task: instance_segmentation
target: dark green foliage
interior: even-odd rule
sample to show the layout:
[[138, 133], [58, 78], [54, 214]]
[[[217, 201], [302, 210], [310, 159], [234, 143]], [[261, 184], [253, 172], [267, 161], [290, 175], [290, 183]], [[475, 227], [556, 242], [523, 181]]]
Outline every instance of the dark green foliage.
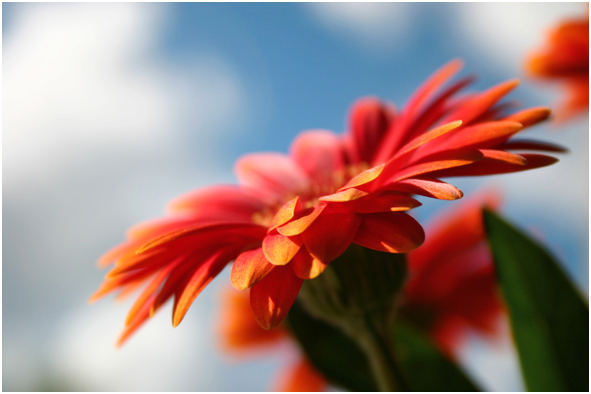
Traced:
[[484, 219], [489, 241], [494, 257], [496, 271], [504, 299], [508, 308], [513, 335], [518, 352], [523, 376], [528, 390], [535, 391], [588, 391], [589, 371], [589, 313], [587, 304], [556, 261], [548, 252], [493, 212], [484, 210]]

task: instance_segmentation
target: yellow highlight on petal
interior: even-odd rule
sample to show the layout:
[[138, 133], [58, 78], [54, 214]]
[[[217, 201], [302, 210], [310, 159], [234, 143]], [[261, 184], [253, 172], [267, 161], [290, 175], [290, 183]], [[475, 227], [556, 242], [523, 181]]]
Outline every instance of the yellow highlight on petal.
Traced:
[[319, 198], [319, 201], [332, 202], [344, 202], [356, 200], [363, 197], [368, 195], [369, 193], [363, 191], [358, 189], [350, 188], [339, 192], [324, 196]]
[[383, 172], [385, 166], [385, 162], [379, 165], [366, 170], [360, 173], [354, 177], [344, 186], [339, 190], [342, 190], [359, 186], [366, 184], [374, 180]]

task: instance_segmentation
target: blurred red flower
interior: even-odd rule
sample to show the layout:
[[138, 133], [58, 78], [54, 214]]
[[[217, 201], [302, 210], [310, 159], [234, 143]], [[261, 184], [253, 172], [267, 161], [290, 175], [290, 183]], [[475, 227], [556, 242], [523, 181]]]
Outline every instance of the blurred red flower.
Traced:
[[174, 200], [169, 206], [170, 217], [138, 225], [129, 231], [127, 241], [100, 258], [101, 265], [115, 264], [92, 300], [118, 289], [125, 292], [148, 283], [130, 310], [120, 344], [170, 298], [174, 298], [173, 325], [178, 325], [196, 296], [233, 259], [231, 278], [233, 286], [240, 290], [251, 288], [250, 303], [257, 322], [264, 328], [274, 327], [282, 321], [297, 296], [303, 280], [315, 278], [352, 243], [389, 253], [406, 253], [421, 245], [424, 239], [423, 228], [405, 212], [421, 204], [410, 195], [417, 194], [440, 199], [457, 199], [463, 195], [455, 186], [441, 181], [440, 177], [498, 174], [526, 170], [554, 163], [557, 159], [543, 154], [515, 154], [513, 150], [560, 151], [556, 146], [529, 140], [509, 140], [516, 132], [548, 118], [548, 108], [533, 108], [505, 116], [506, 106], [496, 103], [519, 83], [515, 80], [502, 83], [483, 92], [461, 96], [456, 94], [472, 80], [465, 78], [443, 89], [443, 85], [462, 67], [460, 61], [453, 61], [441, 68], [422, 85], [401, 112], [373, 98], [361, 99], [352, 109], [349, 132], [342, 136], [326, 131], [308, 131], [299, 135], [291, 146], [290, 154], [266, 153], [247, 155], [236, 163], [239, 186], [218, 186], [197, 190]]
[[500, 319], [504, 314], [494, 272], [493, 258], [487, 243], [482, 217], [482, 208], [497, 209], [501, 199], [492, 189], [473, 196], [456, 207], [445, 211], [428, 225], [426, 240], [422, 246], [408, 254], [409, 279], [405, 288], [402, 309], [403, 313], [430, 334], [444, 352], [451, 355], [459, 346], [466, 333], [471, 330], [490, 336], [497, 333], [500, 326]]
[[543, 47], [531, 54], [526, 63], [526, 69], [532, 76], [551, 81], [560, 81], [564, 84], [567, 94], [557, 114], [560, 118], [564, 119], [588, 109], [589, 103], [589, 21], [587, 8], [586, 18], [574, 19], [565, 21], [550, 31]]
[[[492, 190], [479, 192], [453, 209], [446, 210], [427, 226], [425, 243], [408, 254], [409, 278], [403, 292], [401, 308], [402, 317], [411, 321], [420, 329], [431, 336], [443, 352], [452, 356], [458, 350], [462, 340], [471, 331], [491, 337], [500, 333], [500, 321], [504, 311], [497, 289], [492, 257], [487, 245], [482, 220], [482, 208], [497, 209], [501, 198]], [[249, 310], [249, 293], [229, 290], [224, 293], [219, 333], [223, 347], [228, 353], [250, 355], [263, 349], [278, 350], [280, 344], [293, 340], [288, 331], [281, 326], [270, 330], [264, 330], [258, 325]], [[297, 361], [281, 370], [272, 391], [321, 391], [327, 387], [324, 377], [299, 353]]]
[[[223, 349], [230, 354], [251, 356], [255, 353], [265, 350], [275, 351], [279, 350], [282, 344], [293, 341], [288, 331], [284, 329], [282, 325], [268, 330], [261, 328], [254, 318], [250, 310], [250, 300], [248, 291], [239, 292], [228, 288], [223, 294], [219, 330], [219, 336]], [[327, 385], [322, 375], [309, 363], [305, 357], [299, 354], [291, 354], [296, 357], [293, 362], [283, 367], [275, 380], [271, 391], [287, 391], [305, 392], [324, 391]]]

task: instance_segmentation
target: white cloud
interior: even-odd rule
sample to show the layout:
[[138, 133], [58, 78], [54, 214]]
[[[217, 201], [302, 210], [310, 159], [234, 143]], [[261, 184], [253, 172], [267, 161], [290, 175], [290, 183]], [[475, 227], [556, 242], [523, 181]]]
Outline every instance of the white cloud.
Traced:
[[325, 27], [366, 48], [379, 50], [398, 45], [402, 39], [401, 34], [410, 26], [411, 18], [411, 6], [400, 3], [371, 3], [306, 3], [308, 9]]
[[[166, 10], [163, 6], [130, 4], [108, 5], [85, 4], [81, 5], [62, 4], [25, 6], [19, 8], [6, 39], [3, 52], [4, 174], [9, 182], [35, 177], [58, 176], [89, 153], [126, 151], [131, 156], [182, 147], [180, 140], [190, 118], [192, 132], [218, 138], [228, 112], [238, 113], [242, 104], [239, 82], [228, 66], [218, 59], [203, 56], [181, 65], [164, 63], [159, 57], [157, 46], [166, 18]], [[174, 159], [179, 150], [169, 155]]]
[[48, 351], [49, 359], [56, 360], [47, 372], [63, 379], [60, 390], [68, 388], [79, 390], [104, 391], [229, 391], [233, 390], [256, 391], [265, 390], [270, 384], [272, 378], [285, 364], [285, 357], [291, 350], [288, 345], [265, 353], [263, 357], [250, 357], [243, 359], [221, 352], [221, 339], [217, 331], [220, 317], [220, 295], [222, 287], [227, 289], [227, 270], [222, 280], [217, 280], [203, 292], [189, 310], [182, 323], [174, 329], [171, 323], [171, 303], [167, 304], [147, 322], [120, 348], [116, 349], [114, 345], [132, 300], [117, 303], [109, 300], [90, 305], [82, 305], [64, 314], [54, 332], [47, 333], [52, 339], [52, 345]]
[[[185, 390], [187, 381], [206, 381], [209, 370], [204, 357], [194, 357], [199, 353], [203, 353], [210, 339], [207, 326], [189, 323], [181, 329], [172, 329], [169, 313], [159, 313], [120, 349], [115, 348], [114, 341], [118, 334], [127, 309], [122, 304], [116, 305], [112, 301], [84, 307], [64, 317], [51, 353], [51, 357], [60, 361], [53, 366], [55, 373], [61, 376], [77, 379], [72, 384], [83, 385], [77, 389], [89, 389], [93, 391], [126, 391], [130, 390], [163, 391]], [[195, 352], [186, 351], [188, 346], [194, 347]]]
[[[89, 385], [91, 389], [161, 389], [166, 390], [191, 388], [186, 381], [196, 376], [194, 369], [215, 352], [213, 345], [200, 349], [203, 339], [190, 323], [161, 340], [166, 326], [171, 330], [166, 314], [125, 350], [116, 353], [112, 345], [123, 318], [117, 310], [85, 306], [83, 311], [68, 312], [68, 308], [83, 303], [97, 287], [103, 274], [93, 265], [98, 255], [123, 239], [124, 229], [137, 221], [157, 216], [171, 196], [211, 181], [228, 179], [230, 165], [219, 160], [219, 149], [232, 126], [244, 120], [247, 111], [240, 76], [215, 53], [200, 53], [173, 63], [165, 61], [158, 45], [170, 20], [165, 5], [146, 4], [19, 4], [11, 9], [9, 29], [3, 32], [3, 229], [4, 322], [3, 383], [14, 390], [33, 389], [41, 375], [54, 368]], [[66, 322], [57, 330], [57, 345], [51, 333], [60, 319]], [[197, 313], [201, 319], [209, 308]], [[143, 356], [148, 364], [141, 368]]]
[[478, 385], [486, 391], [507, 391], [512, 392], [524, 390], [522, 381], [516, 352], [510, 337], [509, 328], [505, 326], [503, 335], [498, 338], [490, 340], [484, 339], [475, 335], [469, 335], [464, 344], [460, 349], [459, 359], [462, 366]]
[[455, 27], [462, 40], [466, 40], [472, 44], [472, 49], [496, 64], [514, 71], [520, 72], [526, 55], [543, 44], [547, 31], [564, 18], [581, 16], [586, 12], [584, 3], [463, 3], [456, 4], [457, 20], [451, 25]]

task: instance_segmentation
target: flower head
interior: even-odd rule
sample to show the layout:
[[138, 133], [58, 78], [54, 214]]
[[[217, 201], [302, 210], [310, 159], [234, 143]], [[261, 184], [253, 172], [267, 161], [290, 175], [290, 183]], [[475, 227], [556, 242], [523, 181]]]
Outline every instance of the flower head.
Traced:
[[[426, 226], [426, 239], [423, 245], [408, 254], [409, 278], [402, 292], [400, 318], [409, 320], [432, 338], [442, 351], [450, 355], [455, 354], [466, 334], [471, 331], [490, 336], [500, 333], [500, 320], [504, 313], [495, 278], [492, 256], [487, 244], [482, 219], [482, 208], [497, 209], [500, 204], [500, 196], [493, 190], [484, 190], [439, 215]], [[229, 290], [223, 294], [219, 335], [225, 350], [234, 354], [250, 355], [263, 349], [277, 351], [282, 343], [294, 341], [289, 330], [282, 325], [270, 330], [264, 330], [256, 322], [249, 310], [249, 293]], [[282, 368], [274, 387], [278, 391], [318, 391], [326, 388], [327, 384], [322, 376], [303, 355], [298, 354], [295, 362]]]
[[586, 110], [589, 105], [589, 22], [587, 9], [586, 17], [564, 21], [549, 32], [544, 47], [530, 55], [526, 64], [526, 69], [532, 76], [551, 81], [560, 81], [564, 84], [567, 94], [558, 113], [563, 119]]
[[424, 240], [424, 232], [418, 222], [405, 212], [421, 204], [411, 196], [415, 194], [450, 200], [460, 198], [463, 193], [453, 185], [440, 181], [440, 177], [496, 174], [526, 170], [554, 163], [556, 159], [547, 155], [530, 153], [516, 154], [514, 150], [560, 151], [556, 146], [529, 140], [509, 140], [514, 134], [549, 117], [549, 109], [533, 108], [505, 116], [506, 107], [496, 103], [519, 83], [515, 80], [502, 83], [483, 92], [460, 96], [458, 92], [472, 80], [463, 79], [447, 87], [442, 87], [461, 67], [460, 61], [453, 61], [440, 69], [421, 86], [400, 113], [390, 105], [373, 98], [361, 99], [352, 109], [348, 132], [341, 136], [328, 131], [308, 131], [300, 134], [292, 144], [289, 154], [267, 153], [246, 155], [237, 162], [236, 171], [240, 184], [235, 186], [218, 186], [197, 190], [171, 201], [168, 217], [136, 226], [128, 232], [128, 240], [102, 257], [101, 264], [116, 263], [93, 299], [118, 289], [125, 291], [141, 285], [145, 286], [129, 313], [120, 342], [124, 340], [169, 299], [173, 297], [173, 325], [178, 325], [196, 296], [232, 260], [231, 282], [239, 290], [250, 288], [250, 304], [256, 320], [264, 328], [274, 327], [284, 318], [294, 301], [304, 280], [315, 278], [352, 243], [368, 248], [393, 253], [406, 253], [418, 247]]

